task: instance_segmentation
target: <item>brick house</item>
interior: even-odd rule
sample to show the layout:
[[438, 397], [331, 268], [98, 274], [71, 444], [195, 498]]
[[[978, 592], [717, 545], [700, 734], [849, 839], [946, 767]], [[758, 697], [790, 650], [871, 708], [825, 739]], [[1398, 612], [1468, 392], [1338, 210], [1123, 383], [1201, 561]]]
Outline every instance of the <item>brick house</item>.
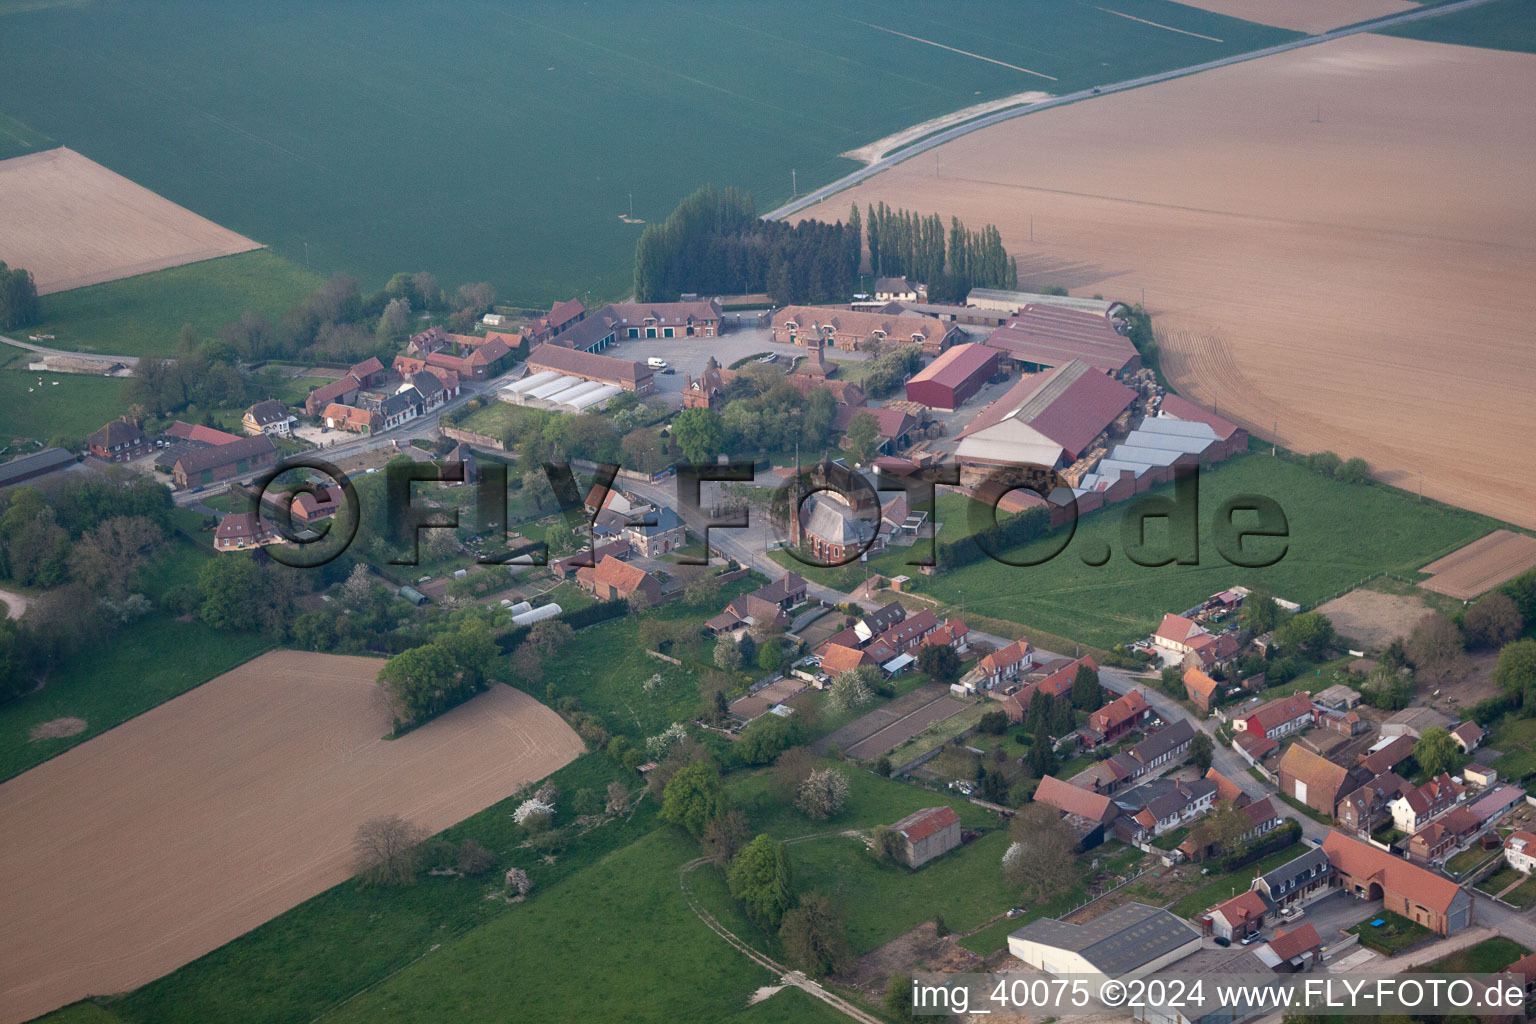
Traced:
[[277, 460], [277, 450], [270, 437], [264, 434], [259, 436], [243, 438], [233, 443], [200, 449], [188, 453], [177, 459], [172, 468], [172, 477], [177, 489], [207, 484], [243, 475], [274, 464]]
[[1402, 794], [1390, 802], [1388, 806], [1393, 819], [1394, 826], [1406, 833], [1413, 833], [1458, 804], [1465, 796], [1466, 788], [1454, 782], [1448, 774], [1442, 772], [1440, 776]]
[[1371, 833], [1385, 817], [1390, 817], [1389, 804], [1411, 788], [1410, 784], [1395, 773], [1389, 771], [1381, 774], [1344, 796], [1338, 803], [1336, 809], [1336, 818], [1341, 827], [1363, 835]]
[[806, 345], [816, 339], [832, 347], [845, 350], [854, 350], [864, 341], [916, 343], [921, 345], [924, 355], [935, 357], [952, 345], [967, 338], [960, 326], [921, 315], [858, 312], [839, 307], [787, 306], [772, 314], [772, 338], [776, 343]]
[[384, 383], [387, 376], [385, 367], [377, 357], [370, 357], [369, 359], [349, 367], [348, 374], [359, 382], [360, 386], [364, 388], [376, 387]]
[[1359, 788], [1367, 779], [1365, 771], [1359, 767], [1347, 768], [1330, 761], [1298, 744], [1292, 744], [1284, 753], [1278, 766], [1281, 793], [1294, 799], [1331, 819], [1335, 817], [1338, 803], [1343, 796]]
[[968, 637], [969, 630], [966, 624], [960, 618], [953, 618], [948, 620], [927, 637], [923, 644], [941, 644], [949, 647], [963, 656], [969, 648]]
[[1289, 696], [1266, 702], [1253, 710], [1233, 719], [1232, 724], [1234, 731], [1248, 731], [1276, 740], [1303, 730], [1314, 723], [1310, 692], [1300, 691]]
[[1465, 806], [1458, 806], [1421, 828], [1410, 837], [1408, 844], [1409, 857], [1417, 862], [1427, 864], [1438, 864], [1464, 846], [1483, 830], [1483, 822]]
[[963, 681], [971, 691], [995, 690], [1029, 670], [1033, 664], [1033, 649], [1027, 638], [1021, 638], [981, 659]]
[[1220, 684], [1200, 668], [1192, 666], [1183, 672], [1183, 684], [1188, 698], [1201, 712], [1209, 712], [1219, 689]]
[[262, 521], [256, 512], [226, 514], [221, 520], [215, 532], [214, 547], [220, 552], [249, 550], [280, 541], [280, 537]]
[[654, 510], [639, 515], [638, 521], [629, 523], [622, 532], [633, 548], [643, 556], [653, 558], [676, 550], [686, 545], [686, 531], [683, 521], [671, 507], [662, 506]]
[[894, 823], [889, 830], [899, 836], [902, 842], [901, 860], [914, 869], [960, 845], [961, 839], [960, 818], [949, 805], [922, 809]]
[[1154, 717], [1154, 713], [1139, 691], [1133, 691], [1090, 714], [1085, 732], [1085, 738], [1090, 746], [1113, 742]]
[[322, 422], [327, 429], [365, 434], [377, 433], [382, 427], [382, 418], [377, 411], [336, 403], [332, 403], [323, 409]]
[[600, 600], [612, 600], [622, 598], [640, 605], [653, 605], [659, 603], [662, 598], [660, 583], [648, 573], [638, 567], [621, 561], [611, 556], [605, 556], [595, 567], [578, 568], [577, 573], [578, 583]]
[[1475, 909], [1473, 895], [1453, 881], [1368, 844], [1355, 840], [1335, 831], [1328, 834], [1322, 846], [1334, 870], [1336, 883], [1345, 890], [1370, 900], [1382, 899], [1384, 908], [1418, 923], [1445, 937], [1468, 927], [1473, 923]]
[[599, 310], [599, 314], [609, 318], [617, 337], [633, 339], [645, 338], [714, 337], [719, 333], [722, 316], [722, 309], [717, 299], [656, 303], [613, 303]]
[[1251, 886], [1252, 890], [1261, 894], [1275, 907], [1282, 910], [1294, 906], [1303, 907], [1327, 895], [1335, 874], [1330, 859], [1323, 850], [1314, 847], [1300, 856], [1256, 877]]
[[136, 423], [125, 417], [110, 421], [87, 438], [87, 449], [90, 455], [108, 462], [126, 462], [150, 453], [153, 446]]
[[1266, 917], [1271, 911], [1271, 907], [1262, 895], [1250, 889], [1216, 905], [1206, 917], [1213, 936], [1231, 941], [1237, 941], [1260, 930]]

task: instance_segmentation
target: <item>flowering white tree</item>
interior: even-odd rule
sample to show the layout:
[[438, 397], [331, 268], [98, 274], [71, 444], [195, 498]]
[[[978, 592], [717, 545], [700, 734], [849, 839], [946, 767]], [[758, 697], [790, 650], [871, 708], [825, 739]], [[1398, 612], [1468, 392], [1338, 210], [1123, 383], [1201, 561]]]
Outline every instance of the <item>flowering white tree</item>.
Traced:
[[673, 723], [663, 732], [646, 740], [646, 752], [652, 761], [662, 761], [674, 746], [686, 737], [686, 728], [680, 723]]
[[833, 681], [830, 688], [828, 698], [830, 704], [839, 711], [851, 711], [873, 700], [873, 693], [857, 670], [850, 670], [839, 674]]
[[506, 872], [505, 883], [508, 890], [516, 893], [519, 899], [525, 897], [533, 887], [532, 881], [524, 870], [517, 868], [511, 868]]
[[553, 806], [531, 797], [519, 805], [513, 813], [514, 822], [521, 827], [535, 832], [547, 829], [552, 822], [554, 810]]
[[660, 690], [664, 682], [663, 678], [660, 673], [656, 673], [644, 681], [642, 685], [643, 691], [648, 695], [654, 695]]
[[819, 821], [830, 818], [843, 810], [850, 787], [846, 775], [832, 767], [813, 770], [798, 789], [794, 806], [810, 817]]

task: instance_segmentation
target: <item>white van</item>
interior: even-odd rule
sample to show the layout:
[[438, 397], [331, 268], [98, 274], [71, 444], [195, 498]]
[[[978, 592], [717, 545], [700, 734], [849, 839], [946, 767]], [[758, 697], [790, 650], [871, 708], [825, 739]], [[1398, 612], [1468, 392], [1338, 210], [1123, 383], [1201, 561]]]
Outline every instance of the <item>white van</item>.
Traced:
[[668, 364], [666, 360], [656, 357], [650, 357], [647, 361], [648, 368], [655, 370], [663, 370], [667, 368]]

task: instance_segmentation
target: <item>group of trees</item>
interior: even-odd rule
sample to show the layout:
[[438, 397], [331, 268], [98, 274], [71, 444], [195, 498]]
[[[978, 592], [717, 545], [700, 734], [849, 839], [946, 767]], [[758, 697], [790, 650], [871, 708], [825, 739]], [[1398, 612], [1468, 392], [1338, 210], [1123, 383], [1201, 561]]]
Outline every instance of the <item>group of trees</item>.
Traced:
[[1027, 899], [1038, 900], [1070, 888], [1076, 878], [1077, 866], [1075, 859], [1077, 838], [1071, 827], [1057, 810], [1049, 805], [1032, 802], [1025, 805], [1014, 817], [1010, 827], [1011, 843], [1001, 859], [1005, 881], [1018, 888]]
[[485, 623], [477, 619], [464, 619], [456, 631], [443, 633], [429, 643], [404, 651], [392, 658], [379, 673], [378, 682], [387, 695], [397, 727], [416, 724], [462, 702], [482, 690], [496, 675], [500, 661], [497, 648]]
[[135, 474], [109, 472], [100, 476], [68, 477], [42, 486], [19, 486], [0, 497], [0, 578], [31, 588], [43, 588], [22, 620], [0, 619], [0, 702], [29, 691], [65, 658], [86, 655], [126, 623], [150, 610], [153, 604], [137, 591], [139, 570], [149, 563], [167, 535], [171, 504], [168, 490]]
[[843, 301], [852, 292], [860, 261], [860, 226], [807, 220], [795, 225], [759, 219], [751, 195], [732, 188], [721, 191], [710, 185], [683, 199], [663, 223], [647, 226], [637, 242], [633, 291], [639, 301], [675, 301], [681, 293], [730, 294], [765, 292], [778, 304]]
[[28, 270], [19, 267], [10, 269], [4, 261], [0, 259], [0, 329], [13, 329], [27, 326], [38, 321], [41, 316], [41, 308], [34, 280]]
[[1346, 483], [1360, 485], [1370, 483], [1372, 479], [1370, 465], [1363, 458], [1353, 457], [1345, 460], [1332, 451], [1323, 451], [1301, 457], [1301, 462], [1316, 472], [1339, 480]]
[[[952, 216], [948, 232], [939, 214], [922, 215], [901, 209], [891, 209], [882, 202], [868, 207], [866, 229], [872, 275], [895, 277], [904, 276], [928, 283], [930, 301], [958, 301], [973, 287], [1016, 289], [1017, 285], [1017, 264], [1004, 248], [998, 228], [990, 224], [974, 232]], [[852, 219], [858, 217], [855, 205]], [[942, 294], [935, 295], [936, 285]]]

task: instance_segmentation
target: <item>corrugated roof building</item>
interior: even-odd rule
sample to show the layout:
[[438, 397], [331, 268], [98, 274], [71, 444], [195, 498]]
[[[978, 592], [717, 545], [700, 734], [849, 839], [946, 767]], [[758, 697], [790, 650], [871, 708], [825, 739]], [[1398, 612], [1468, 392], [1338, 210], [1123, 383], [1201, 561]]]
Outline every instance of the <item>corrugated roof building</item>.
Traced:
[[962, 344], [951, 347], [906, 383], [907, 399], [932, 408], [951, 410], [957, 408], [982, 388], [990, 377], [997, 373], [999, 352], [983, 344]]

